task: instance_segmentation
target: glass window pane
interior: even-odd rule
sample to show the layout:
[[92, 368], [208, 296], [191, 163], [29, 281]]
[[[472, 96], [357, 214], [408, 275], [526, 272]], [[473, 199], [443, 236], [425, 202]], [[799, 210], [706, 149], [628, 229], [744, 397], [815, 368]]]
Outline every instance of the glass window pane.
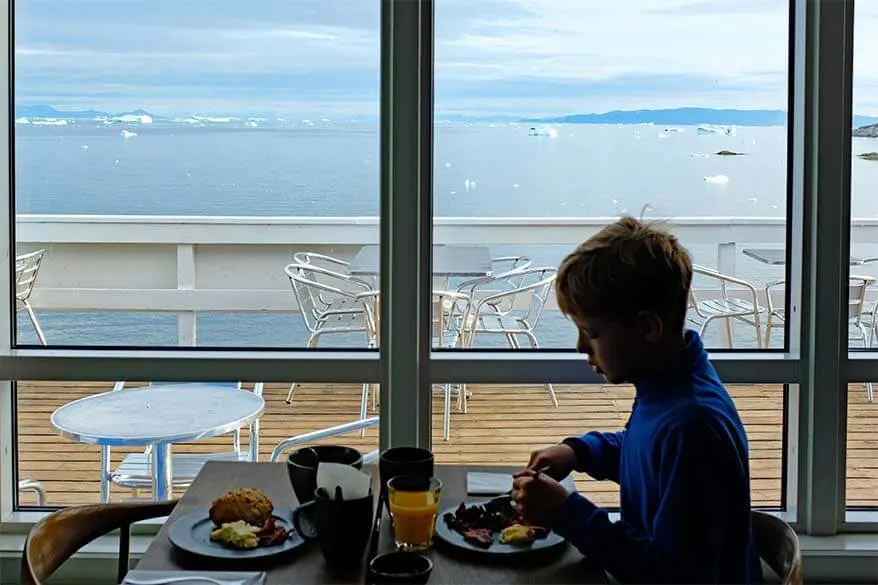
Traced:
[[[49, 507], [100, 502], [101, 447], [61, 436], [49, 420], [53, 413], [79, 399], [113, 391], [114, 382], [51, 381], [26, 381], [17, 384], [17, 461], [19, 484], [18, 505], [25, 508], [42, 502]], [[266, 405], [257, 431], [259, 461], [269, 461], [276, 446], [286, 439], [360, 420], [364, 386], [360, 384], [298, 384], [289, 405], [286, 401], [291, 386], [284, 384], [265, 384], [261, 391]], [[236, 450], [234, 432], [172, 446], [175, 482], [184, 482], [192, 476], [193, 466], [207, 458], [248, 458], [252, 444], [249, 425], [242, 425], [239, 446]], [[110, 448], [110, 469], [114, 474], [114, 481], [109, 484], [110, 501], [121, 501], [135, 497], [152, 498], [151, 477], [144, 445]], [[320, 444], [343, 444], [353, 447], [365, 455], [378, 448], [378, 425], [373, 425], [361, 432], [357, 430], [308, 441], [282, 452], [278, 460], [283, 461], [288, 453], [298, 448]], [[370, 385], [366, 406], [367, 417], [377, 416], [372, 400], [377, 400], [378, 385]], [[110, 397], [118, 399], [148, 384], [130, 381]], [[202, 392], [201, 388], [174, 385], [164, 387], [165, 392]], [[232, 382], [216, 391], [234, 392], [236, 384]], [[131, 419], [120, 421], [104, 421], [103, 425], [131, 424]], [[241, 391], [254, 392], [254, 385], [244, 383]], [[131, 412], [136, 411], [138, 402], [131, 397]], [[151, 390], [162, 389], [162, 383], [153, 383]], [[174, 494], [181, 495], [184, 489], [179, 485]], [[147, 432], [158, 423], [141, 428]], [[228, 413], [228, 406], [217, 411]]]
[[[75, 5], [59, 0], [15, 4], [15, 167], [16, 255], [44, 251], [39, 265], [24, 263], [19, 279], [18, 344], [141, 346], [306, 347], [315, 329], [321, 329], [317, 347], [367, 348], [376, 326], [362, 315], [375, 307], [376, 298], [357, 299], [354, 294], [375, 289], [376, 253], [368, 250], [357, 271], [348, 265], [365, 246], [378, 244], [378, 192], [379, 2], [236, 2], [221, 0], [206, 11], [201, 4], [156, 0], [116, 3], [104, 0]], [[296, 262], [309, 262], [315, 268], [292, 270], [299, 282], [295, 293], [285, 268]]]
[[[689, 312], [695, 328], [714, 316], [704, 334], [711, 348], [756, 349], [765, 341], [767, 320], [766, 284], [784, 278], [786, 214], [788, 2], [710, 3], [600, 3], [567, 2], [463, 4], [448, 0], [436, 3], [434, 241], [442, 247], [434, 252], [434, 288], [457, 290], [467, 278], [494, 278], [473, 296], [521, 288], [518, 280], [498, 276], [521, 266], [554, 268], [575, 245], [621, 214], [669, 219], [669, 226], [701, 266], [747, 282], [734, 283], [712, 274], [699, 276], [695, 283], [699, 313]], [[471, 343], [457, 343], [457, 347], [519, 347], [570, 348], [574, 332], [561, 316], [551, 294], [540, 317], [526, 313], [533, 299], [527, 290], [509, 301], [507, 317], [498, 335], [480, 331]], [[769, 347], [783, 348], [784, 336], [776, 312]], [[505, 333], [511, 325], [533, 330], [533, 339], [520, 336], [517, 345]], [[749, 30], [748, 45], [741, 48], [738, 30]], [[732, 321], [731, 340], [724, 321]]]
[[[873, 234], [878, 222], [878, 204], [874, 195], [878, 180], [878, 61], [874, 57], [878, 51], [878, 40], [873, 33], [878, 27], [878, 8], [873, 3], [859, 2], [855, 4], [853, 98], [854, 127], [852, 143], [851, 194], [852, 231], [851, 238], [851, 311], [849, 343], [851, 351], [875, 350], [874, 338], [876, 323], [875, 310], [878, 294], [875, 280], [878, 275], [878, 249]], [[878, 405], [873, 400], [872, 384], [849, 384], [848, 401], [847, 471], [846, 494], [848, 506], [857, 507], [875, 507], [878, 503], [874, 490], [878, 460], [875, 456], [874, 441], [878, 439], [873, 418], [878, 415]], [[857, 293], [864, 290], [865, 295], [862, 304], [857, 303], [863, 296]]]
[[[449, 439], [444, 439], [444, 385], [434, 385], [433, 416], [433, 445], [437, 462], [483, 466], [497, 465], [521, 468], [526, 465], [531, 451], [551, 445], [570, 436], [580, 436], [590, 431], [616, 432], [623, 429], [630, 413], [634, 395], [633, 387], [622, 385], [553, 385], [559, 406], [553, 406], [546, 385], [467, 385], [466, 413], [458, 408], [459, 386], [452, 386]], [[784, 411], [784, 388], [778, 385], [728, 385], [748, 434], [750, 449], [751, 495], [754, 506], [777, 508], [782, 506], [782, 487], [784, 479], [782, 446]], [[619, 486], [609, 481], [597, 481], [584, 474], [574, 474], [576, 488], [602, 507], [618, 508]]]

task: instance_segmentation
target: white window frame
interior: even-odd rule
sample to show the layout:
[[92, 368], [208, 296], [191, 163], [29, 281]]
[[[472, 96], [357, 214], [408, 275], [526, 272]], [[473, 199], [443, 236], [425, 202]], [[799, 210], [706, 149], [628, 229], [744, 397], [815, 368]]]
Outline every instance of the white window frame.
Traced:
[[[375, 382], [381, 384], [381, 447], [410, 444], [430, 447], [432, 382], [508, 383], [596, 383], [600, 381], [575, 353], [546, 351], [538, 353], [431, 352], [430, 315], [432, 220], [432, 176], [433, 0], [382, 0], [381, 94], [381, 236], [382, 342], [379, 352], [235, 351], [212, 352], [159, 350], [123, 351], [12, 349], [13, 297], [4, 294], [0, 320], [0, 379], [0, 431], [0, 532], [26, 530], [38, 514], [12, 513], [15, 490], [13, 380], [240, 379], [246, 381], [287, 381], [292, 377], [301, 382]], [[845, 512], [844, 470], [847, 383], [878, 378], [878, 358], [865, 354], [847, 354], [847, 332], [842, 330], [847, 262], [850, 243], [850, 123], [851, 37], [853, 0], [790, 0], [790, 135], [788, 196], [788, 301], [787, 352], [718, 353], [710, 356], [726, 383], [789, 383], [787, 410], [787, 508], [784, 514], [802, 532], [816, 535], [878, 530], [878, 514]], [[0, 273], [0, 290], [10, 291], [14, 257], [10, 173], [12, 117], [11, 90], [0, 98], [0, 133], [7, 137], [0, 149], [0, 182], [5, 205], [0, 204], [0, 242], [8, 265]], [[10, 32], [10, 0], [0, 0], [0, 28]], [[10, 41], [2, 46], [2, 79], [10, 80]]]

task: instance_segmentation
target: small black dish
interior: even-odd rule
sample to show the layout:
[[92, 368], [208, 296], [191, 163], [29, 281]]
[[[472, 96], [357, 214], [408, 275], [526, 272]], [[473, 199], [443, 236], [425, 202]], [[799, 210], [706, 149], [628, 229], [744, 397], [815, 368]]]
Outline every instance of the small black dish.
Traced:
[[422, 585], [428, 582], [433, 566], [432, 561], [427, 557], [420, 554], [407, 552], [394, 552], [376, 556], [369, 564], [369, 570], [371, 581], [374, 585], [408, 584], [415, 585]]

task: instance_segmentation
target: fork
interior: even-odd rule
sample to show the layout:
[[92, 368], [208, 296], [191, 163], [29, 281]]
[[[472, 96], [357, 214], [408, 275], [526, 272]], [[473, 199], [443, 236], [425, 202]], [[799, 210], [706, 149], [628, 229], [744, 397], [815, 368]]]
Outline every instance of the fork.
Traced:
[[[551, 469], [551, 465], [546, 465], [541, 467], [534, 470], [529, 470], [534, 478], [537, 479], [539, 478], [540, 474], [545, 474]], [[510, 498], [513, 490], [511, 489], [506, 492], [497, 496], [490, 498], [486, 503], [486, 505], [501, 499]], [[512, 501], [513, 506], [517, 505], [517, 502]]]

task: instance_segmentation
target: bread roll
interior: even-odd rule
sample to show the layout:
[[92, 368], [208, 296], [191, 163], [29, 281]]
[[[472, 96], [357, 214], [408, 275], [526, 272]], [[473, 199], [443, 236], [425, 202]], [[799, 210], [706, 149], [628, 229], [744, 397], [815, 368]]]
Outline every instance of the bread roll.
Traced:
[[215, 500], [212, 504], [209, 511], [210, 519], [218, 526], [228, 523], [242, 521], [253, 526], [261, 528], [267, 524], [273, 511], [273, 505], [269, 498], [260, 490], [255, 488], [243, 488], [230, 491]]

